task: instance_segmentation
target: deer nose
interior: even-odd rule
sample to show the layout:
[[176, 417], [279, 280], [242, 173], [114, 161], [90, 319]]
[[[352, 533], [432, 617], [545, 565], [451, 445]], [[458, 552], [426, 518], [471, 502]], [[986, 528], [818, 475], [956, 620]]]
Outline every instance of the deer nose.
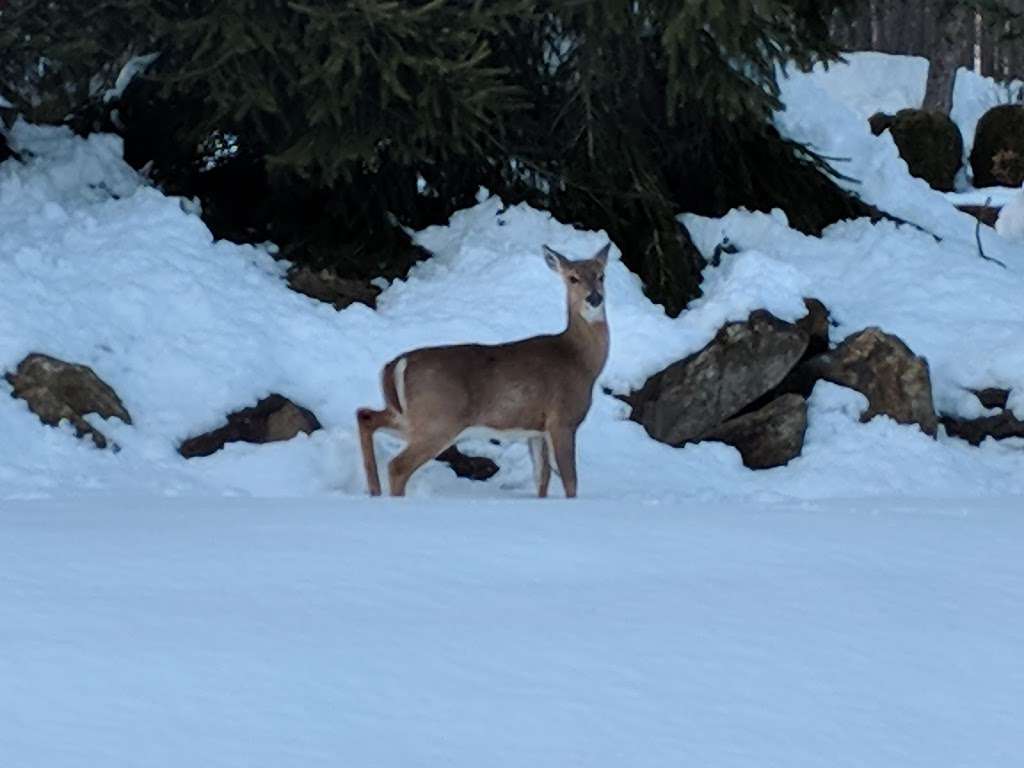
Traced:
[[596, 290], [594, 290], [586, 297], [586, 301], [593, 307], [598, 307], [602, 303], [603, 299], [602, 295]]

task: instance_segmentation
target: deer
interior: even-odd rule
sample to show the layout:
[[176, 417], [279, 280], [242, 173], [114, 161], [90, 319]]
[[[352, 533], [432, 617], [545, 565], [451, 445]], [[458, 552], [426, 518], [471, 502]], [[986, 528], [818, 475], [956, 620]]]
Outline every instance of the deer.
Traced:
[[561, 333], [540, 335], [496, 345], [466, 344], [417, 348], [399, 355], [383, 366], [380, 377], [385, 409], [358, 408], [356, 415], [362, 455], [370, 496], [382, 495], [374, 445], [374, 432], [381, 430], [399, 435], [406, 447], [387, 464], [391, 496], [404, 497], [408, 481], [415, 471], [460, 439], [485, 436], [527, 441], [538, 498], [546, 498], [550, 480], [552, 455], [567, 499], [577, 495], [576, 433], [591, 407], [595, 381], [605, 365], [609, 350], [609, 329], [606, 314], [604, 276], [611, 242], [588, 259], [574, 261], [544, 244], [543, 253], [547, 266], [561, 277], [566, 288], [567, 325]]

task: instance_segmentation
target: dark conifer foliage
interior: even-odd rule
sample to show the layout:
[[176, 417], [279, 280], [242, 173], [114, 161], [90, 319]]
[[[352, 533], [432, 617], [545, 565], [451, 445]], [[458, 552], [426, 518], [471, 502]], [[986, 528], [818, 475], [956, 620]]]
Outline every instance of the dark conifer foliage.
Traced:
[[[683, 210], [717, 215], [734, 206], [785, 208], [794, 224], [810, 232], [866, 209], [836, 187], [823, 160], [776, 134], [771, 115], [779, 106], [776, 76], [781, 65], [804, 66], [837, 54], [827, 29], [835, 9], [858, 4], [856, 0], [827, 4], [796, 0], [374, 0], [101, 0], [88, 6], [65, 0], [11, 0], [3, 16], [25, 30], [33, 8], [66, 15], [47, 32], [48, 57], [69, 73], [103, 72], [108, 81], [129, 55], [151, 51], [161, 54], [145, 76], [127, 89], [110, 124], [126, 136], [126, 154], [136, 166], [152, 161], [154, 178], [172, 192], [201, 197], [207, 222], [218, 236], [279, 242], [287, 258], [334, 266], [350, 276], [399, 275], [419, 256], [403, 230], [443, 220], [470, 202], [481, 183], [511, 202], [527, 200], [576, 225], [607, 229], [653, 297], [675, 314], [698, 293], [702, 259], [674, 217]], [[0, 70], [0, 84], [22, 77], [40, 53], [28, 44]], [[69, 112], [96, 104], [94, 81]]]
[[698, 293], [703, 260], [674, 218], [682, 210], [715, 215], [740, 205], [756, 209], [784, 208], [794, 225], [814, 234], [838, 218], [867, 214], [867, 208], [835, 186], [825, 163], [804, 148], [781, 138], [771, 124], [772, 111], [780, 107], [776, 77], [780, 65], [803, 66], [838, 55], [828, 36], [828, 21], [839, 4], [713, 0], [698, 2], [599, 0], [538, 4], [538, 12], [495, 43], [499, 59], [508, 63], [531, 96], [532, 109], [509, 126], [501, 155], [519, 161], [508, 179], [528, 199], [552, 210], [560, 217], [590, 228], [606, 228], [623, 252], [627, 264], [643, 278], [649, 294], [674, 314]]

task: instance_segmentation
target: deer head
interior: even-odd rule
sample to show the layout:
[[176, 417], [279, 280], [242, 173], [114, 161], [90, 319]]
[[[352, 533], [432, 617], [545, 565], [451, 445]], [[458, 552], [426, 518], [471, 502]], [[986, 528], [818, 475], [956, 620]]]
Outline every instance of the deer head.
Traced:
[[550, 247], [544, 245], [543, 250], [546, 262], [550, 268], [561, 276], [566, 286], [570, 319], [577, 315], [589, 323], [605, 321], [604, 286], [604, 274], [611, 243], [604, 245], [590, 260], [572, 261]]

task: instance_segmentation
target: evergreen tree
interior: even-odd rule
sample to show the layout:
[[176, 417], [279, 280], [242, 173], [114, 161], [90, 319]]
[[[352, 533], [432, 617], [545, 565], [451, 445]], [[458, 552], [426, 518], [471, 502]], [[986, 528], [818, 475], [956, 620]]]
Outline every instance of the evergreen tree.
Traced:
[[[784, 208], [795, 225], [814, 233], [833, 220], [867, 211], [829, 181], [827, 165], [803, 148], [781, 138], [771, 124], [772, 112], [779, 108], [777, 74], [782, 65], [805, 67], [838, 54], [827, 29], [832, 10], [811, 2], [712, 0], [680, 3], [667, 0], [600, 0], [584, 3], [538, 3], [536, 14], [499, 41], [501, 61], [508, 61], [534, 101], [528, 120], [521, 116], [510, 127], [502, 155], [519, 160], [515, 171], [521, 195], [555, 211], [559, 216], [591, 228], [606, 228], [623, 250], [627, 264], [643, 278], [649, 294], [674, 314], [698, 293], [702, 259], [674, 218], [681, 209], [716, 216], [739, 204], [755, 209]], [[524, 180], [523, 165], [534, 175]]]
[[[399, 275], [416, 256], [403, 229], [445, 220], [484, 184], [510, 201], [529, 200], [571, 223], [608, 230], [653, 297], [674, 314], [698, 293], [702, 259], [674, 217], [682, 210], [718, 215], [735, 206], [785, 209], [796, 226], [813, 233], [831, 221], [867, 210], [835, 186], [822, 159], [777, 135], [771, 117], [779, 105], [777, 75], [782, 66], [803, 67], [838, 54], [827, 31], [833, 10], [859, 1], [822, 4], [802, 0], [349, 0], [98, 0], [89, 19], [106, 21], [123, 36], [107, 49], [112, 61], [130, 52], [159, 51], [157, 63], [117, 104], [128, 156], [136, 165], [156, 158], [155, 175], [170, 191], [203, 198], [205, 217], [218, 236], [279, 242], [288, 258], [335, 265], [351, 276]], [[85, 46], [73, 27], [54, 28], [67, 46]], [[81, 76], [98, 65], [88, 45]], [[14, 0], [24, 13], [36, 0]], [[421, 177], [429, 187], [425, 195], [416, 188]]]
[[508, 117], [521, 107], [523, 95], [493, 58], [487, 39], [513, 18], [529, 11], [526, 0], [477, 2], [372, 0], [288, 2], [259, 0], [200, 0], [183, 4], [173, 0], [142, 1], [139, 5], [161, 37], [163, 51], [155, 74], [170, 105], [187, 104], [187, 119], [174, 119], [175, 144], [201, 147], [213, 135], [231, 135], [238, 145], [237, 163], [259, 157], [268, 173], [265, 192], [274, 203], [255, 200], [256, 217], [275, 223], [263, 236], [281, 241], [289, 258], [335, 265], [350, 276], [400, 275], [418, 255], [401, 228], [446, 219], [457, 206], [469, 204], [472, 192], [426, 198], [417, 191], [418, 174], [439, 179], [443, 168], [471, 167], [479, 174], [494, 135], [500, 134]]
[[124, 63], [146, 45], [150, 35], [139, 18], [128, 12], [129, 0], [107, 0], [95, 4], [72, 0], [9, 0], [0, 3], [0, 94], [10, 101], [26, 119], [41, 123], [71, 122], [102, 101], [104, 93], [112, 87]]

